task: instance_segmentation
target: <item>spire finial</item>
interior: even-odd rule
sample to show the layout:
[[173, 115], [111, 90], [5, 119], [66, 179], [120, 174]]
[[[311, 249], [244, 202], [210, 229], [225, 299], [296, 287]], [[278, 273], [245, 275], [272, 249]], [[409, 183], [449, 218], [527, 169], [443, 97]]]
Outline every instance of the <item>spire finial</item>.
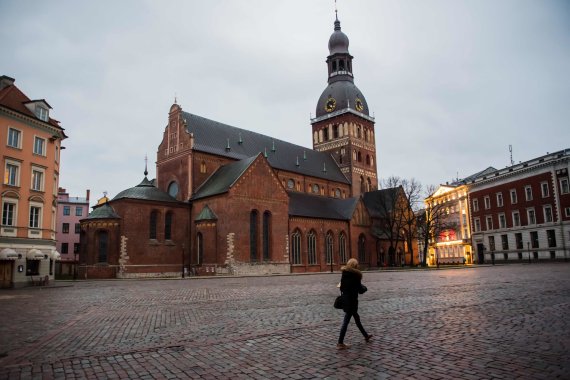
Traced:
[[338, 20], [338, 12], [337, 5], [337, 1], [335, 0], [335, 16], [337, 22]]
[[147, 163], [148, 159], [146, 153], [145, 155], [145, 169], [144, 174], [146, 178], [148, 174], [147, 166]]
[[174, 104], [177, 104], [177, 95], [175, 91]]
[[337, 1], [335, 0], [335, 15], [334, 30], [337, 31], [337, 30], [341, 30], [340, 23], [338, 16]]

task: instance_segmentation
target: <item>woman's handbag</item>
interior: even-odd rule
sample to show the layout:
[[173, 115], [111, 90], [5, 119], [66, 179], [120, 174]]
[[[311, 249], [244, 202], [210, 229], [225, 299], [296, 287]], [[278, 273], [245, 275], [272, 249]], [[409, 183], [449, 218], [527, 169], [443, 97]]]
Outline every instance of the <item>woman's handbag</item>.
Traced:
[[337, 296], [334, 302], [334, 308], [339, 309], [343, 309], [343, 307], [342, 296]]

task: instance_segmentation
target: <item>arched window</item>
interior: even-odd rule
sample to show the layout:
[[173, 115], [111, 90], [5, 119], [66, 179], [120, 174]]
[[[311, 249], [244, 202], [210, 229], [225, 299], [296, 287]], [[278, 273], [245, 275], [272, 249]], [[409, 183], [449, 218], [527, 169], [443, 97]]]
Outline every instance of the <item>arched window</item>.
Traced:
[[360, 263], [365, 263], [366, 261], [365, 248], [366, 244], [366, 240], [364, 235], [362, 233], [359, 237], [358, 242], [358, 259]]
[[333, 237], [332, 232], [329, 231], [326, 236], [325, 247], [326, 259], [326, 263], [328, 264], [332, 264], [333, 262]]
[[301, 235], [299, 231], [300, 230], [295, 230], [291, 238], [291, 258], [292, 264], [301, 264]]
[[366, 187], [367, 185], [367, 191], [371, 191], [372, 189], [371, 179], [369, 178], [367, 178], [367, 182]]
[[336, 61], [333, 61], [332, 64], [332, 70], [334, 73], [337, 69], [337, 66]]
[[367, 153], [366, 158], [366, 165], [370, 166], [371, 162], [370, 157]]
[[150, 215], [149, 235], [149, 239], [157, 239], [157, 228], [158, 212], [155, 210], [153, 210]]
[[203, 249], [203, 236], [201, 232], [198, 232], [196, 242], [197, 240], [197, 264], [200, 265], [203, 263], [203, 258], [204, 254]]
[[171, 197], [176, 198], [176, 197], [178, 193], [179, 189], [178, 185], [176, 181], [172, 181], [168, 186], [167, 192]]
[[365, 191], [365, 184], [364, 179], [361, 175], [360, 180], [360, 189], [361, 193], [364, 193]]
[[263, 260], [270, 260], [270, 249], [271, 243], [270, 245], [271, 233], [271, 214], [269, 211], [265, 211], [263, 215]]
[[344, 60], [340, 60], [339, 63], [339, 71], [344, 71], [345, 67]]
[[338, 138], [339, 136], [339, 129], [338, 125], [333, 125], [333, 138]]
[[357, 138], [362, 138], [362, 131], [360, 126], [358, 126], [357, 129]]
[[324, 141], [328, 141], [329, 139], [329, 129], [330, 128], [327, 127], [323, 128], [323, 139]]
[[358, 151], [357, 154], [357, 160], [358, 162], [362, 162], [362, 155], [360, 151]]
[[172, 211], [168, 211], [165, 216], [165, 230], [164, 234], [165, 236], [165, 240], [170, 240], [172, 239], [172, 235], [171, 231], [172, 229], [173, 215]]
[[258, 240], [258, 210], [252, 210], [250, 214], [250, 261], [253, 262], [257, 261], [257, 256], [258, 248], [257, 244]]
[[98, 262], [101, 263], [106, 263], [108, 259], [108, 232], [103, 230], [102, 231], [98, 231], [97, 235], [98, 253]]
[[200, 165], [200, 173], [206, 173], [207, 171], [207, 169], [205, 161], [202, 161]]
[[340, 263], [343, 264], [347, 262], [346, 245], [346, 237], [344, 233], [345, 232], [341, 232], [339, 236], [339, 255]]
[[311, 265], [317, 264], [316, 245], [316, 236], [314, 230], [311, 230], [307, 236], [308, 259], [308, 264]]

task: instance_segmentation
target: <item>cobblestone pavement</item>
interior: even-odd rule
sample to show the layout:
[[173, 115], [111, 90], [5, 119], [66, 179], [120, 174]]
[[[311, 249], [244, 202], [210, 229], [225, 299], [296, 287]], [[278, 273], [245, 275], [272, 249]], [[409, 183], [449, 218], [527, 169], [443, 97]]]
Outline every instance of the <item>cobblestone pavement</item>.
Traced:
[[188, 378], [219, 379], [358, 379], [570, 379], [570, 263], [475, 267], [460, 269], [366, 272], [363, 279], [369, 291], [361, 297], [359, 311], [364, 325], [375, 337], [367, 344], [351, 321], [345, 342], [353, 345], [349, 350], [336, 351], [336, 342], [343, 312], [333, 309], [332, 304], [338, 292], [339, 273], [308, 275], [205, 279], [93, 281], [58, 284], [72, 286], [0, 290], [0, 379], [165, 379]]

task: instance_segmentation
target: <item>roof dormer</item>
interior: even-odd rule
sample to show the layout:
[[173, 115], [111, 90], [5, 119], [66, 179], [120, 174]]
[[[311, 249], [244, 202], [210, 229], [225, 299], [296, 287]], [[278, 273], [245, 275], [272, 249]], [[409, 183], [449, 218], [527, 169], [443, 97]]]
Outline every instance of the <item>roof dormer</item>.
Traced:
[[45, 122], [49, 122], [49, 110], [53, 108], [43, 99], [35, 100], [24, 103], [27, 108], [39, 119]]

